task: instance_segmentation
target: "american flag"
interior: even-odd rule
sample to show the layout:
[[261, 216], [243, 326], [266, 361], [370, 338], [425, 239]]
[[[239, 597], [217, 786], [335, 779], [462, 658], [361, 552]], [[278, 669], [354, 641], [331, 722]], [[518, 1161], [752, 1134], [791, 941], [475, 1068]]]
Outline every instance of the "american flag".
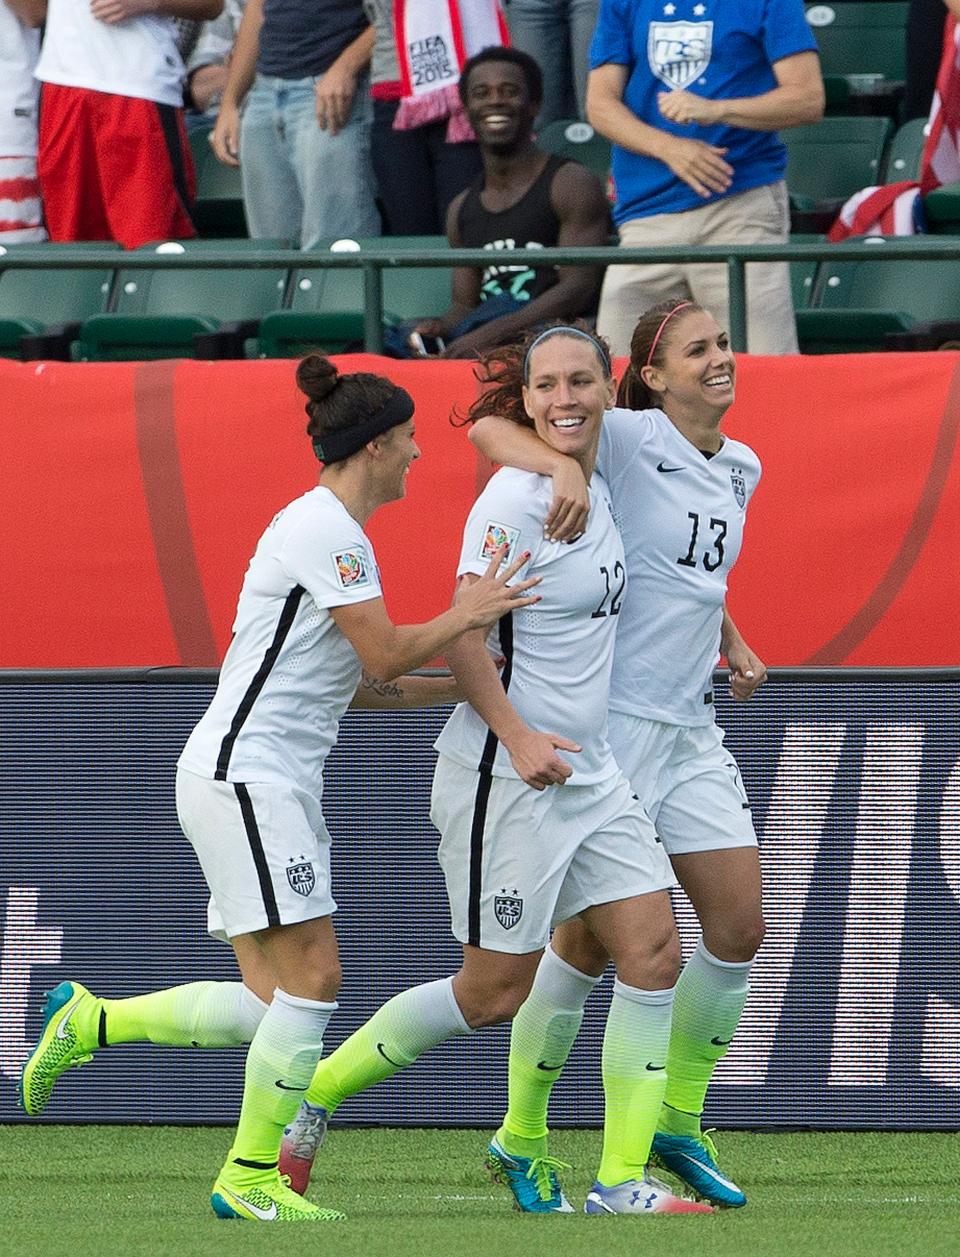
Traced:
[[908, 235], [922, 229], [922, 197], [942, 185], [960, 181], [960, 26], [954, 16], [949, 15], [945, 22], [943, 52], [927, 127], [927, 137], [922, 155], [919, 181], [905, 181], [865, 188], [847, 200], [828, 234], [828, 240], [835, 242], [854, 236], [873, 235]]

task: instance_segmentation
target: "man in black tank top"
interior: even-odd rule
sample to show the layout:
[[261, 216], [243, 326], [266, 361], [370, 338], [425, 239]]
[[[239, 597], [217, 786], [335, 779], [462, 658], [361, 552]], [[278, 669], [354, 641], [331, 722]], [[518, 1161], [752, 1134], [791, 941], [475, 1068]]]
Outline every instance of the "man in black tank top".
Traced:
[[[485, 171], [479, 179], [450, 203], [445, 228], [451, 247], [484, 247], [499, 255], [515, 248], [558, 245], [596, 246], [608, 243], [609, 206], [598, 178], [576, 162], [544, 153], [533, 142], [532, 129], [542, 98], [542, 76], [535, 60], [514, 48], [487, 48], [464, 63], [459, 90], [480, 146]], [[587, 316], [595, 312], [603, 269], [583, 266], [518, 266], [499, 259], [482, 270], [462, 266], [453, 270], [452, 305], [442, 317], [420, 321], [414, 330], [423, 336], [446, 338], [445, 357], [470, 358], [485, 348], [514, 339], [536, 323]]]

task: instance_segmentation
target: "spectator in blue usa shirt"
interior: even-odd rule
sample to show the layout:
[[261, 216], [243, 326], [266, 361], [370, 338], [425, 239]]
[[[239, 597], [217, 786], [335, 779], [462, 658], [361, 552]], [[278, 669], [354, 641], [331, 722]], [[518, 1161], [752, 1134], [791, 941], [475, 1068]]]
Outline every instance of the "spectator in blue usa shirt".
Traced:
[[[789, 233], [789, 206], [785, 180], [786, 150], [777, 133], [780, 129], [818, 121], [824, 110], [824, 91], [816, 45], [800, 0], [602, 0], [592, 47], [587, 101], [589, 122], [612, 141], [612, 171], [616, 194], [614, 217], [622, 246], [785, 243]], [[729, 323], [726, 267], [722, 265], [610, 265], [605, 274], [597, 328], [616, 354], [627, 354], [638, 311], [669, 298], [689, 298], [714, 311], [721, 323]], [[747, 267], [748, 349], [756, 354], [796, 353], [797, 342], [787, 265], [755, 263]]]

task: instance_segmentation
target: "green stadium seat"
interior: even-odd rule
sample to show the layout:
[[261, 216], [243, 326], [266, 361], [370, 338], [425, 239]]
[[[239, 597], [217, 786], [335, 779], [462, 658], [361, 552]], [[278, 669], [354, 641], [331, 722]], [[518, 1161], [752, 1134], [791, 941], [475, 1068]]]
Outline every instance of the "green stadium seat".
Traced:
[[[243, 266], [243, 252], [271, 246], [269, 241], [235, 241], [229, 246], [237, 251], [237, 267], [221, 268], [121, 270], [117, 280], [115, 302], [111, 312], [84, 321], [74, 355], [81, 361], [140, 360], [175, 357], [232, 358], [244, 356], [247, 341], [255, 336], [262, 316], [283, 306], [289, 277], [286, 267], [255, 269]], [[224, 242], [193, 240], [144, 247], [157, 251], [187, 251], [200, 255], [224, 248]]]
[[[303, 268], [294, 273], [288, 308], [268, 315], [261, 321], [258, 351], [260, 357], [296, 357], [313, 348], [337, 353], [364, 340], [364, 304], [363, 275], [360, 268]], [[451, 269], [443, 267], [413, 267], [387, 268], [382, 271], [384, 318], [386, 325], [442, 314], [449, 306], [451, 298]], [[364, 251], [397, 254], [412, 250], [445, 249], [449, 246], [444, 235], [365, 238], [355, 241]], [[311, 252], [329, 250], [337, 241], [321, 241]]]
[[[90, 242], [66, 244], [44, 242], [39, 244], [14, 244], [0, 247], [0, 357], [24, 360], [44, 358], [69, 360], [71, 344], [85, 318], [108, 309], [115, 273], [113, 269], [78, 269], [70, 264], [81, 253], [91, 251], [120, 251], [120, 246], [110, 242]], [[16, 256], [35, 256], [39, 254], [57, 260], [57, 266], [46, 270], [16, 269]]]
[[918, 118], [905, 123], [896, 130], [889, 142], [884, 163], [884, 183], [891, 183], [907, 180], [913, 181], [919, 178], [921, 160], [926, 138], [925, 131], [926, 119]]
[[874, 116], [824, 117], [817, 123], [785, 130], [781, 135], [789, 151], [786, 178], [790, 196], [794, 230], [826, 230], [844, 200], [862, 188], [879, 182], [882, 157], [892, 127], [888, 118]]
[[927, 229], [930, 234], [960, 236], [960, 182], [938, 187], [924, 198], [924, 210], [927, 222]]
[[836, 246], [836, 254], [823, 264], [817, 279], [813, 308], [797, 310], [798, 335], [802, 353], [865, 352], [894, 348], [956, 348], [960, 340], [960, 261], [891, 260], [882, 257], [884, 238], [876, 237], [877, 260], [843, 262], [843, 245]]
[[189, 142], [196, 174], [196, 197], [192, 217], [200, 237], [241, 238], [248, 234], [244, 210], [240, 168], [224, 165], [216, 157], [208, 140], [214, 129], [212, 125], [194, 127], [189, 134]]
[[843, 0], [838, 4], [806, 4], [806, 15], [818, 45], [823, 75], [838, 75], [851, 79], [853, 93], [864, 86], [863, 76], [880, 76], [889, 82], [901, 82], [906, 78], [905, 37], [908, 3], [902, 0]]
[[536, 141], [538, 147], [545, 151], [577, 161], [595, 173], [605, 183], [610, 171], [611, 151], [610, 142], [596, 131], [589, 123], [576, 119], [561, 119], [548, 124], [538, 135]]

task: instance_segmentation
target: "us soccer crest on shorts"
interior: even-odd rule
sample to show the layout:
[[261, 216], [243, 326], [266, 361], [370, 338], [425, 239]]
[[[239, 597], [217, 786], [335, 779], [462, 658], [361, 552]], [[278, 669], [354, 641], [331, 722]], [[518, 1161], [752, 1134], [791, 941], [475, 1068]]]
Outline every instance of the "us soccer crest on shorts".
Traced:
[[508, 563], [513, 560], [520, 533], [519, 529], [493, 521], [486, 521], [479, 559], [489, 561], [494, 557], [498, 549], [505, 544], [509, 547], [503, 562]]
[[305, 860], [304, 856], [300, 855], [298, 863], [291, 857], [286, 870], [286, 875], [291, 888], [298, 894], [305, 897], [309, 896], [315, 887], [316, 879], [312, 863]]
[[521, 920], [523, 907], [523, 899], [517, 896], [516, 888], [510, 895], [505, 888], [494, 898], [494, 913], [499, 924], [506, 930], [512, 929]]
[[342, 588], [359, 588], [370, 584], [370, 578], [366, 553], [361, 546], [354, 549], [331, 553], [337, 578]]

